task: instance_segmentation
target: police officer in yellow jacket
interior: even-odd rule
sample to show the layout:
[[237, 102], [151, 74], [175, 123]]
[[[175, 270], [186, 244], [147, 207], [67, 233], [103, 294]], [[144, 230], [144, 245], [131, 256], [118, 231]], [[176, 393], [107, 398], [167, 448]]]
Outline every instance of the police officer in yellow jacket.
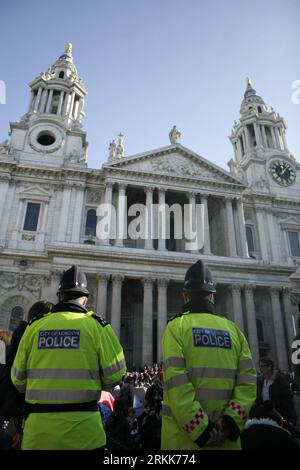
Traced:
[[256, 374], [247, 340], [235, 323], [214, 313], [213, 295], [216, 291], [208, 268], [200, 260], [188, 269], [185, 279], [183, 293], [185, 303], [182, 313], [172, 318], [168, 323], [163, 336], [164, 386], [164, 393], [162, 415], [162, 449], [170, 450], [231, 449], [241, 449], [239, 436], [249, 411], [256, 397]]
[[26, 329], [19, 346], [11, 374], [13, 383], [20, 392], [25, 393], [27, 408], [22, 445], [22, 449], [41, 450], [98, 449], [105, 445], [106, 440], [97, 403], [101, 390], [110, 388], [120, 381], [126, 370], [123, 350], [111, 326], [101, 318], [86, 309], [88, 295], [86, 275], [77, 266], [73, 266], [63, 273], [57, 294], [59, 301], [52, 311], [41, 318], [31, 322]]

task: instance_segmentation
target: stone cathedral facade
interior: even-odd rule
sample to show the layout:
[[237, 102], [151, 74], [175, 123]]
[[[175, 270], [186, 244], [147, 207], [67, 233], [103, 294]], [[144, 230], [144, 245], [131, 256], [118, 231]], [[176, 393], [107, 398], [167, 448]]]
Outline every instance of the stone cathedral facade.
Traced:
[[[270, 354], [281, 370], [289, 370], [289, 348], [293, 335], [300, 289], [300, 165], [289, 151], [285, 136], [286, 125], [283, 118], [273, 109], [269, 109], [248, 80], [241, 106], [239, 122], [235, 122], [230, 138], [233, 146], [233, 157], [229, 164], [230, 171], [226, 171], [181, 144], [181, 136], [175, 125], [169, 134], [170, 144], [160, 148], [125, 157], [123, 134], [110, 144], [106, 163], [99, 169], [88, 169], [86, 134], [82, 127], [84, 100], [87, 92], [74, 64], [71, 44], [52, 66], [29, 84], [31, 93], [28, 111], [19, 121], [10, 123], [10, 138], [0, 145], [0, 329], [14, 329], [33, 303], [40, 299], [54, 301], [59, 278], [62, 272], [73, 264], [79, 265], [87, 274], [90, 292], [89, 303], [94, 310], [108, 319], [121, 339], [129, 366], [161, 361], [161, 337], [168, 318], [180, 311], [182, 282], [187, 268], [200, 257], [208, 264], [217, 283], [216, 310], [237, 322], [246, 334], [256, 361], [260, 355]], [[176, 204], [183, 208], [186, 203], [192, 208], [201, 203], [204, 210], [204, 246], [198, 250], [187, 250], [183, 239], [175, 237], [174, 215], [170, 212], [170, 236], [167, 240], [159, 233], [156, 239], [147, 238], [117, 237], [100, 240], [97, 235], [98, 207], [101, 203], [112, 204], [119, 222], [132, 220], [124, 201], [130, 206], [139, 203], [148, 208], [153, 204]], [[151, 227], [153, 214], [149, 211], [148, 222]]]

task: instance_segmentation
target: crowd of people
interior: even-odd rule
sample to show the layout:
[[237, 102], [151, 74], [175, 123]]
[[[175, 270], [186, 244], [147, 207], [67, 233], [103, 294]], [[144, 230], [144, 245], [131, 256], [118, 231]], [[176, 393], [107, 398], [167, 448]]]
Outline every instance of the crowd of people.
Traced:
[[297, 384], [275, 368], [274, 361], [269, 357], [261, 357], [258, 366], [258, 377], [252, 362], [251, 352], [245, 336], [234, 323], [215, 313], [213, 299], [215, 288], [209, 271], [200, 260], [188, 270], [185, 279], [183, 295], [185, 304], [182, 311], [168, 323], [163, 338], [163, 363], [149, 366], [126, 368], [123, 350], [112, 328], [105, 320], [86, 309], [88, 293], [86, 276], [75, 265], [64, 273], [58, 288], [58, 305], [41, 301], [34, 304], [28, 312], [27, 321], [22, 321], [14, 332], [0, 330], [0, 338], [6, 346], [6, 363], [1, 365], [0, 378], [0, 449], [64, 450], [68, 449], [149, 450], [250, 449], [266, 449], [299, 450], [299, 425], [292, 392], [297, 389]]

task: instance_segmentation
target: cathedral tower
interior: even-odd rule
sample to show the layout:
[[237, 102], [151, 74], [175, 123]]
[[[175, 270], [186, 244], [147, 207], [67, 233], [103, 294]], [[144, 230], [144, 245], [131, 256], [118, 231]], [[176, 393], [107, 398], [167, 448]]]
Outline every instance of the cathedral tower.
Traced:
[[86, 134], [82, 130], [81, 120], [85, 115], [83, 111], [84, 99], [87, 93], [82, 81], [79, 77], [73, 61], [72, 46], [69, 42], [64, 52], [46, 72], [41, 74], [29, 84], [31, 90], [31, 94], [28, 112], [22, 117], [20, 121], [11, 123], [11, 149], [15, 158], [21, 162], [33, 163], [48, 166], [60, 166], [64, 165], [87, 166], [87, 149]]
[[240, 110], [240, 118], [239, 123], [235, 122], [230, 138], [234, 148], [234, 158], [229, 163], [230, 168], [232, 173], [244, 180], [257, 190], [265, 192], [265, 191], [280, 190], [294, 184], [296, 177], [296, 162], [288, 148], [285, 135], [286, 129], [286, 125], [284, 120], [272, 107], [269, 111], [264, 101], [257, 93], [253, 87], [251, 79], [247, 77], [246, 82], [247, 84]]

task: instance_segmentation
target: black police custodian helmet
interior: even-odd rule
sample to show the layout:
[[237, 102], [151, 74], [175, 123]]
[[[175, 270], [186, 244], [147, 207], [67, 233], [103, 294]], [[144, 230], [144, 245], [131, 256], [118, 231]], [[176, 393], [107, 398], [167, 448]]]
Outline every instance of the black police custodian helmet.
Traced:
[[77, 266], [73, 265], [70, 269], [66, 270], [62, 275], [58, 289], [57, 293], [75, 293], [82, 294], [82, 296], [88, 296], [89, 292], [87, 289], [87, 280], [85, 274]]
[[184, 288], [189, 290], [194, 291], [200, 294], [205, 294], [209, 295], [211, 293], [215, 293], [216, 289], [212, 279], [211, 273], [204, 263], [200, 260], [199, 260], [189, 268], [186, 273], [184, 284]]

